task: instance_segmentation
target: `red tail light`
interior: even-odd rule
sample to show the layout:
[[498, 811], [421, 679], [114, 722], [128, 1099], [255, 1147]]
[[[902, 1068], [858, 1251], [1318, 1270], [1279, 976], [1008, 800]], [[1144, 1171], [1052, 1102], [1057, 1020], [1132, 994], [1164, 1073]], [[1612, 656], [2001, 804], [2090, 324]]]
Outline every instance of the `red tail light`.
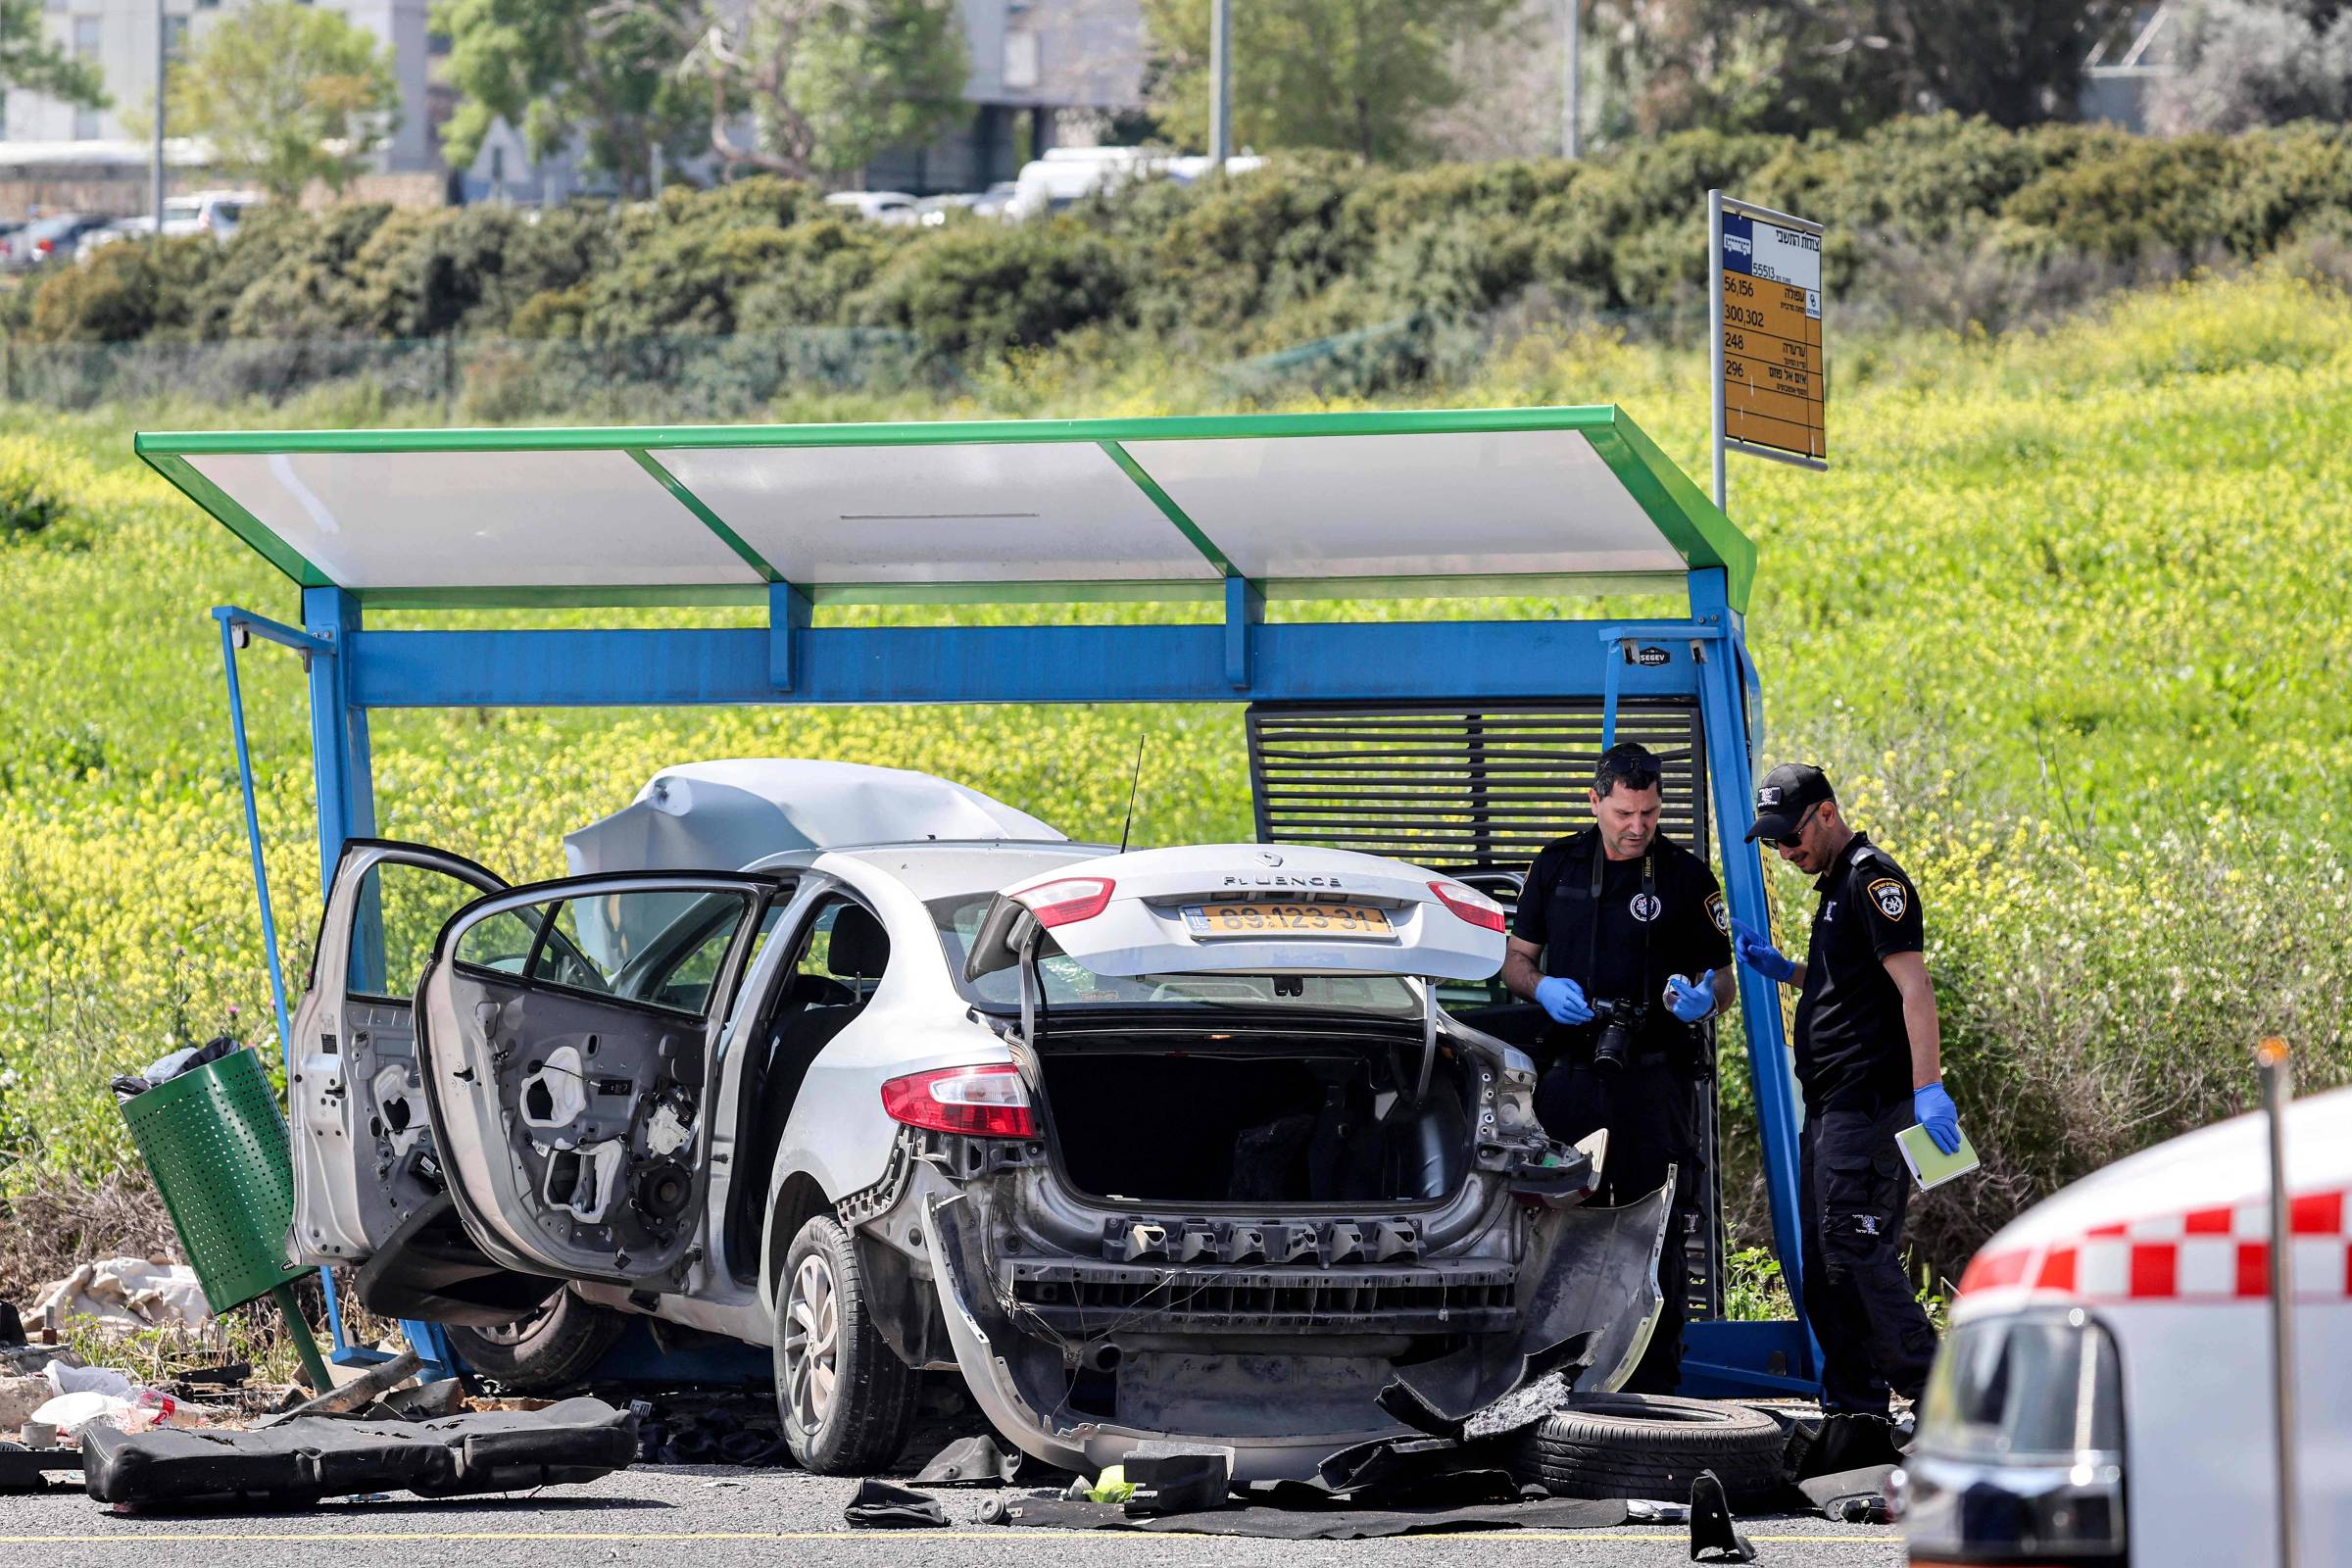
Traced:
[[895, 1078], [882, 1084], [881, 1094], [886, 1114], [898, 1122], [927, 1129], [969, 1136], [1031, 1140], [1038, 1136], [1035, 1117], [1016, 1067], [1007, 1063], [951, 1068]]
[[1468, 885], [1452, 881], [1434, 881], [1428, 884], [1431, 893], [1448, 909], [1469, 924], [1499, 933], [1506, 931], [1505, 915], [1500, 906]]
[[1049, 928], [1096, 916], [1105, 908], [1113, 891], [1113, 882], [1104, 878], [1076, 877], [1057, 880], [1025, 890], [1014, 896], [1033, 912], [1040, 925]]
[[46, 238], [35, 241], [35, 250], [42, 255], [52, 254], [54, 247], [53, 240]]

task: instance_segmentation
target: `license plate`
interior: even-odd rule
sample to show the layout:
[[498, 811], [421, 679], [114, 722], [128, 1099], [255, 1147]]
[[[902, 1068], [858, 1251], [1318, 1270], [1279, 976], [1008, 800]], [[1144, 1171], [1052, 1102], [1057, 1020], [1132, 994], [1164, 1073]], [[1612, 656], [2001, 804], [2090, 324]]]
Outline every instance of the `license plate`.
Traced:
[[1362, 940], [1394, 940], [1396, 934], [1385, 909], [1375, 906], [1333, 904], [1291, 904], [1250, 902], [1186, 906], [1183, 911], [1190, 933], [1198, 939], [1267, 937], [1306, 937]]

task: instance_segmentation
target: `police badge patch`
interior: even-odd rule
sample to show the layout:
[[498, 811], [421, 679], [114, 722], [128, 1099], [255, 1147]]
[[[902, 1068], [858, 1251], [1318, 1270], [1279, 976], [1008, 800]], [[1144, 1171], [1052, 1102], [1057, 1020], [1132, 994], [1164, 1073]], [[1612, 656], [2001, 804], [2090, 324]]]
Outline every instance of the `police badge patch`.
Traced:
[[1707, 915], [1720, 934], [1729, 934], [1729, 920], [1724, 896], [1719, 892], [1708, 897], [1705, 906]]
[[1869, 884], [1868, 893], [1882, 914], [1890, 921], [1902, 919], [1907, 907], [1907, 890], [1900, 881], [1890, 878], [1883, 878]]
[[1629, 910], [1637, 921], [1646, 923], [1656, 920], [1663, 911], [1662, 899], [1650, 894], [1637, 894], [1629, 901]]

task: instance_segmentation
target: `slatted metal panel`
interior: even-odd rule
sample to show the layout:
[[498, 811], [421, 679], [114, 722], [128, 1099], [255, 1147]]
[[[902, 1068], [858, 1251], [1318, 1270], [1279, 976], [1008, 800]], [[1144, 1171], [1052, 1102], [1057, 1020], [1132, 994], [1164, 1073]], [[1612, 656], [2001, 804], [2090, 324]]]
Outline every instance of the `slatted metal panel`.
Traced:
[[[1522, 872], [1544, 844], [1591, 823], [1588, 790], [1601, 748], [1602, 705], [1595, 699], [1514, 703], [1463, 702], [1396, 706], [1258, 704], [1248, 710], [1248, 732], [1258, 841], [1319, 845], [1386, 856], [1450, 872]], [[1664, 832], [1704, 855], [1706, 785], [1698, 710], [1693, 702], [1621, 702], [1615, 738], [1646, 745], [1664, 763]]]
[[[1257, 704], [1248, 710], [1248, 735], [1257, 840], [1350, 849], [1472, 877], [1510, 907], [1515, 884], [1543, 846], [1592, 821], [1588, 793], [1601, 748], [1602, 704], [1595, 698], [1504, 703], [1470, 700], [1410, 705]], [[1614, 739], [1643, 743], [1662, 762], [1662, 830], [1671, 838], [1710, 859], [1705, 755], [1700, 717], [1694, 701], [1620, 701]], [[1711, 1077], [1693, 1089], [1701, 1147], [1711, 1152], [1696, 1232], [1684, 1238], [1690, 1318], [1719, 1317], [1723, 1302], [1721, 1188], [1715, 1082]]]

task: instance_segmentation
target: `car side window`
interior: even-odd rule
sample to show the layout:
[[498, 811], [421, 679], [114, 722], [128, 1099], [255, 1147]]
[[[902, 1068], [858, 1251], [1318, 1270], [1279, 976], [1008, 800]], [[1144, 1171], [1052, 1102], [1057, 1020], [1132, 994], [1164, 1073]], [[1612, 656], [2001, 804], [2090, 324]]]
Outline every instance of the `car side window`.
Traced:
[[845, 898], [833, 898], [820, 907], [810, 922], [796, 959], [789, 1000], [804, 1005], [838, 1005], [863, 1003], [877, 985], [888, 955], [888, 943], [877, 918], [862, 906]]
[[693, 1016], [707, 1015], [711, 987], [753, 905], [749, 894], [691, 895], [681, 907], [681, 894], [665, 890], [607, 893], [545, 903], [481, 918], [459, 937], [455, 961], [577, 992], [628, 1001]]
[[444, 924], [458, 909], [482, 896], [482, 888], [429, 866], [387, 859], [369, 867], [361, 880], [348, 953], [346, 990], [350, 995], [406, 1002], [413, 997]]

